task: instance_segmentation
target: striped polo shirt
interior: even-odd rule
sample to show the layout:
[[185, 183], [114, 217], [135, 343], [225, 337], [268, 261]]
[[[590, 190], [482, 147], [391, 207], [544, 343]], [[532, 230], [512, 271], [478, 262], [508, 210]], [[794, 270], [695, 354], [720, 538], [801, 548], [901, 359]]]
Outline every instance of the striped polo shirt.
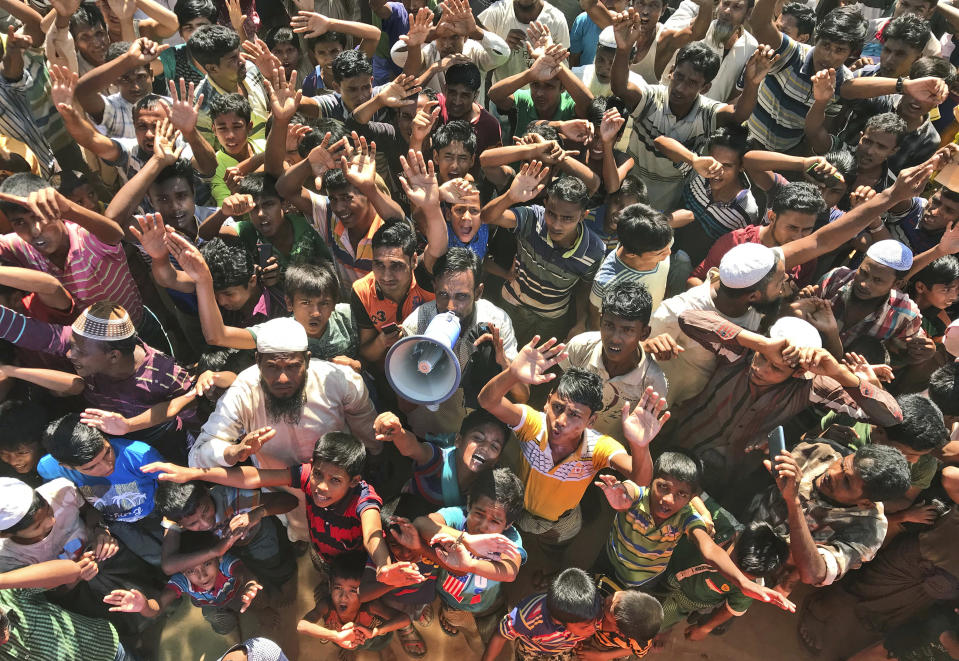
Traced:
[[574, 288], [581, 281], [591, 282], [605, 256], [605, 243], [581, 222], [578, 238], [572, 247], [565, 251], [550, 240], [545, 222], [545, 210], [542, 205], [512, 207], [516, 220], [517, 259], [519, 264], [517, 279], [504, 283], [502, 295], [508, 303], [529, 308], [546, 318], [557, 318], [565, 314], [570, 304]]
[[207, 590], [200, 590], [196, 588], [185, 574], [179, 572], [172, 575], [166, 584], [166, 588], [171, 590], [179, 597], [186, 594], [194, 605], [202, 607], [209, 606], [223, 607], [237, 597], [243, 585], [239, 583], [237, 574], [243, 566], [239, 559], [227, 553], [219, 557], [217, 575], [213, 585]]
[[311, 190], [310, 194], [313, 210], [313, 226], [326, 243], [332, 254], [343, 296], [348, 297], [352, 284], [372, 271], [373, 250], [372, 245], [372, 238], [375, 233], [385, 222], [376, 214], [366, 235], [353, 246], [346, 227], [339, 218], [332, 213], [327, 196], [315, 194]]
[[692, 172], [683, 189], [683, 199], [686, 204], [686, 208], [690, 210], [705, 233], [714, 241], [731, 231], [758, 224], [760, 215], [757, 203], [750, 190], [749, 181], [742, 175], [742, 190], [729, 202], [714, 200], [708, 180], [696, 172]]
[[547, 606], [547, 593], [541, 593], [527, 597], [509, 612], [500, 622], [499, 633], [508, 640], [516, 640], [518, 646], [527, 652], [551, 655], [571, 650], [584, 639], [571, 633], [564, 624], [550, 617]]
[[[803, 138], [805, 129], [805, 118], [814, 100], [811, 78], [816, 72], [813, 60], [813, 45], [798, 43], [783, 33], [781, 45], [776, 51], [780, 58], [773, 66], [760, 86], [757, 103], [747, 122], [750, 138], [759, 142], [763, 148], [772, 151], [787, 151], [799, 145]], [[851, 71], [844, 66], [837, 70], [836, 93], [826, 112], [827, 116], [833, 116], [839, 113], [838, 92], [844, 81], [852, 77]]]

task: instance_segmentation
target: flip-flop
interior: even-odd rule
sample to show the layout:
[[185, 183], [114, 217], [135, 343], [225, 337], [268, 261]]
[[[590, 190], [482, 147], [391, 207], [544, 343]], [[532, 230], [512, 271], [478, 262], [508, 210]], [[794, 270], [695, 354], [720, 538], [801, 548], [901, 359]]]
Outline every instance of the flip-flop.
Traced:
[[425, 656], [427, 651], [426, 642], [421, 635], [412, 624], [404, 628], [397, 631], [398, 638], [401, 642], [404, 652], [409, 656], [413, 658], [421, 658]]
[[416, 619], [416, 624], [420, 627], [424, 628], [429, 626], [432, 622], [434, 618], [434, 610], [432, 604], [426, 604]]

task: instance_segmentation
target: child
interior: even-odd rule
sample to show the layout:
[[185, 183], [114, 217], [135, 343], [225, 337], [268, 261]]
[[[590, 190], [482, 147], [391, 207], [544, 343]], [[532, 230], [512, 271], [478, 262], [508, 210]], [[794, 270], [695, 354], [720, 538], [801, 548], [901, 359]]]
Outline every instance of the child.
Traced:
[[660, 630], [663, 617], [663, 610], [659, 603], [653, 596], [634, 590], [616, 590], [607, 580], [601, 580], [598, 587], [600, 594], [604, 595], [602, 613], [592, 638], [580, 644], [577, 650], [582, 658], [597, 661], [605, 659], [620, 659], [631, 653], [636, 657], [641, 657], [651, 650], [653, 639]]
[[178, 80], [182, 78], [188, 83], [199, 84], [205, 77], [205, 73], [196, 66], [186, 47], [186, 43], [195, 31], [201, 27], [216, 24], [218, 16], [218, 9], [212, 0], [178, 0], [175, 4], [173, 11], [178, 20], [178, 32], [184, 43], [177, 44], [163, 51], [159, 59], [163, 66], [164, 80]]
[[435, 164], [439, 183], [443, 184], [453, 179], [464, 178], [473, 170], [476, 155], [477, 137], [472, 127], [468, 122], [461, 120], [454, 120], [440, 126], [432, 133], [433, 160]]
[[937, 344], [941, 344], [946, 327], [951, 323], [947, 310], [959, 297], [959, 259], [953, 255], [946, 255], [937, 259], [913, 276], [909, 293], [919, 308], [922, 316], [922, 328]]
[[619, 246], [618, 232], [618, 224], [622, 210], [631, 205], [639, 203], [646, 204], [647, 200], [647, 193], [646, 184], [635, 176], [627, 175], [617, 191], [607, 194], [604, 204], [597, 208], [590, 211], [585, 222], [588, 228], [603, 240], [606, 245], [607, 254]]
[[[105, 596], [104, 602], [111, 605], [110, 612], [138, 613], [150, 618], [156, 617], [175, 601], [186, 594], [194, 605], [200, 607], [203, 615], [217, 634], [227, 635], [238, 627], [238, 613], [244, 613], [262, 588], [251, 576], [240, 560], [227, 553], [198, 563], [183, 571], [172, 575], [157, 599], [147, 599], [140, 590], [117, 589]], [[220, 542], [212, 533], [194, 532], [182, 537], [182, 549], [191, 554], [206, 553]]]
[[[746, 595], [710, 564], [703, 562], [702, 556], [687, 545], [687, 554], [673, 556], [667, 571], [663, 601], [664, 618], [661, 629], [666, 630], [695, 612], [709, 614], [685, 629], [685, 637], [691, 640], [701, 640], [734, 617], [742, 616], [753, 602], [753, 598]], [[760, 580], [775, 586], [778, 573], [789, 558], [789, 547], [786, 540], [778, 536], [769, 524], [764, 522], [754, 522], [749, 524], [736, 541], [730, 553], [730, 560], [751, 580]]]
[[288, 78], [293, 71], [297, 72], [297, 87], [301, 86], [305, 78], [314, 70], [307, 58], [303, 56], [300, 46], [300, 40], [289, 26], [278, 26], [268, 31], [263, 39], [272, 54], [278, 58]]
[[0, 403], [0, 461], [3, 465], [0, 471], [7, 476], [19, 479], [33, 487], [38, 487], [45, 481], [37, 471], [38, 464], [44, 452], [40, 443], [48, 421], [46, 413], [39, 405], [31, 401], [7, 400]]
[[[380, 652], [381, 660], [394, 658], [387, 648], [391, 640], [392, 632], [410, 626], [410, 618], [407, 614], [389, 607], [377, 600], [362, 602], [360, 598], [360, 586], [366, 560], [364, 553], [350, 552], [336, 557], [330, 564], [330, 594], [324, 603], [319, 604], [298, 623], [297, 631], [325, 642], [331, 641], [347, 651], [367, 650]], [[322, 625], [316, 622], [322, 618]]]
[[304, 96], [315, 96], [335, 91], [340, 88], [333, 78], [332, 63], [335, 58], [348, 47], [347, 35], [336, 32], [326, 32], [318, 36], [306, 40], [308, 51], [315, 64], [315, 69], [305, 77], [302, 84], [302, 89]]
[[226, 181], [228, 168], [239, 168], [244, 172], [251, 172], [261, 166], [266, 143], [264, 138], [249, 138], [253, 125], [251, 119], [252, 110], [249, 101], [239, 93], [219, 95], [209, 103], [209, 112], [213, 134], [219, 147], [216, 153], [217, 167], [211, 182], [211, 192], [217, 205], [222, 205], [224, 201], [232, 192]]
[[57, 188], [58, 192], [79, 206], [98, 213], [103, 213], [104, 207], [99, 198], [99, 194], [94, 187], [88, 174], [73, 170], [66, 170], [61, 173], [59, 186]]
[[[214, 296], [227, 324], [246, 327], [284, 315], [285, 305], [281, 293], [270, 285], [265, 262], [261, 263], [259, 272], [253, 255], [237, 237], [219, 236], [205, 243], [199, 251], [209, 268]], [[180, 246], [180, 252], [174, 250], [173, 255], [179, 264], [182, 250], [192, 246], [184, 240], [172, 242], [171, 247]], [[279, 278], [278, 264], [271, 274]]]
[[535, 659], [548, 659], [552, 661], [563, 661], [573, 658], [572, 651], [579, 643], [593, 635], [596, 629], [597, 621], [603, 614], [603, 601], [589, 575], [580, 568], [569, 568], [564, 570], [553, 579], [546, 593], [532, 595], [524, 599], [502, 619], [498, 631], [487, 646], [482, 661], [494, 661], [508, 640], [516, 640], [515, 655], [516, 661], [525, 661]]
[[437, 583], [441, 604], [438, 619], [445, 634], [455, 636], [472, 615], [477, 619], [490, 614], [499, 607], [500, 583], [513, 581], [527, 557], [520, 536], [513, 523], [523, 508], [523, 483], [507, 468], [498, 468], [479, 475], [469, 494], [468, 507], [447, 507], [412, 522], [421, 536], [429, 545], [424, 551], [439, 562], [441, 568]]
[[[326, 89], [339, 93], [346, 79], [354, 76], [337, 79], [332, 66], [333, 60], [348, 47], [347, 37], [352, 36], [358, 43], [357, 52], [371, 58], [381, 37], [381, 30], [374, 25], [332, 18], [308, 11], [301, 11], [290, 20], [294, 32], [307, 37], [307, 47], [316, 64], [316, 68], [303, 80], [303, 92], [305, 96], [316, 96]], [[350, 111], [368, 98], [356, 103], [351, 103]], [[372, 76], [372, 64], [368, 75]]]
[[[141, 468], [145, 473], [159, 473], [159, 480], [185, 483], [196, 479], [244, 489], [283, 486], [302, 490], [306, 495], [306, 515], [310, 525], [311, 555], [315, 565], [322, 571], [328, 562], [340, 554], [365, 548], [376, 564], [378, 581], [392, 585], [406, 585], [421, 579], [411, 562], [393, 563], [383, 537], [380, 517], [381, 499], [361, 477], [367, 451], [362, 443], [350, 434], [342, 432], [329, 432], [317, 441], [311, 462], [286, 469], [258, 469], [253, 467], [211, 468], [200, 469], [159, 462], [147, 464]], [[275, 432], [262, 428], [260, 438], [265, 443]]]
[[464, 418], [452, 448], [442, 448], [432, 443], [419, 441], [414, 434], [402, 427], [402, 423], [396, 415], [390, 412], [381, 413], [373, 424], [377, 440], [394, 443], [399, 451], [413, 461], [413, 476], [403, 489], [404, 493], [415, 494], [433, 506], [447, 507], [460, 506], [466, 502], [466, 497], [481, 472], [494, 469], [509, 436], [506, 425], [484, 410], [478, 408]]

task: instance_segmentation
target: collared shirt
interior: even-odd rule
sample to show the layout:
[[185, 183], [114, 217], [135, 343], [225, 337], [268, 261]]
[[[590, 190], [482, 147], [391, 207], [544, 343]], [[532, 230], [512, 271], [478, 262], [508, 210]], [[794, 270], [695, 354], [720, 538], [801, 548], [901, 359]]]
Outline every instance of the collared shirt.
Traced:
[[521, 457], [518, 475], [525, 483], [524, 505], [527, 511], [535, 516], [554, 521], [567, 511], [577, 506], [590, 482], [599, 471], [610, 466], [610, 461], [614, 456], [627, 451], [618, 441], [593, 429], [586, 428], [580, 446], [560, 462], [555, 464], [548, 440], [548, 432], [545, 413], [521, 404], [523, 413], [519, 424], [513, 429], [521, 445]]
[[373, 438], [372, 427], [376, 414], [361, 376], [348, 367], [320, 360], [311, 360], [307, 369], [307, 380], [303, 392], [305, 403], [298, 423], [273, 419], [266, 411], [266, 399], [261, 385], [259, 367], [255, 365], [243, 371], [218, 401], [215, 410], [204, 425], [196, 442], [190, 450], [189, 459], [190, 466], [205, 467], [226, 466], [222, 453], [229, 446], [239, 441], [245, 433], [267, 426], [273, 427], [277, 433], [255, 456], [256, 465], [265, 468], [284, 468], [309, 462], [317, 439], [329, 431], [349, 431], [370, 449], [378, 450], [382, 444]]
[[[244, 62], [245, 73], [240, 82], [246, 91], [245, 95], [250, 104], [252, 128], [248, 137], [255, 139], [266, 139], [265, 126], [271, 112], [271, 107], [264, 83], [264, 78], [258, 70], [252, 63]], [[209, 113], [211, 104], [214, 99], [223, 95], [236, 92], [236, 90], [227, 90], [220, 87], [207, 75], [202, 82], [195, 87], [194, 102], [203, 94], [203, 102], [199, 110], [199, 115], [197, 123], [197, 130], [215, 150], [219, 147], [212, 130], [212, 120]]]
[[581, 224], [578, 238], [572, 247], [565, 249], [557, 246], [549, 239], [545, 221], [545, 209], [540, 205], [512, 207], [516, 220], [515, 234], [517, 242], [516, 258], [519, 263], [517, 279], [504, 284], [502, 294], [506, 303], [531, 308], [544, 318], [559, 318], [567, 312], [574, 289], [580, 282], [591, 282], [605, 256], [605, 244], [593, 232]]
[[[751, 139], [758, 141], [764, 149], [782, 152], [796, 147], [802, 140], [805, 133], [805, 118], [814, 100], [812, 90], [812, 76], [816, 73], [813, 61], [813, 45], [798, 43], [783, 33], [781, 45], [776, 51], [780, 58], [772, 67], [760, 87], [756, 106], [747, 123]], [[844, 81], [853, 76], [848, 68], [844, 66], [837, 70], [836, 92], [826, 111], [827, 117], [839, 113], [838, 92]]]
[[76, 560], [82, 555], [88, 541], [86, 527], [80, 511], [85, 504], [83, 497], [72, 482], [64, 478], [58, 478], [39, 486], [35, 489], [51, 507], [54, 518], [53, 528], [45, 538], [33, 544], [19, 544], [9, 537], [0, 538], [0, 573], [35, 564], [61, 558]]
[[610, 377], [603, 359], [603, 348], [599, 331], [579, 333], [566, 344], [566, 356], [559, 366], [565, 370], [575, 366], [599, 375], [603, 382], [603, 409], [596, 412], [596, 420], [593, 426], [597, 431], [617, 439], [624, 439], [622, 428], [622, 409], [624, 404], [628, 404], [631, 410], [642, 396], [648, 386], [652, 386], [662, 397], [668, 397], [667, 382], [662, 370], [653, 358], [643, 352], [642, 347], [638, 348], [639, 356], [637, 366], [626, 374]]
[[[526, 31], [531, 25], [517, 20], [514, 7], [514, 0], [498, 0], [477, 15], [478, 20], [486, 30], [493, 32], [505, 40], [512, 29]], [[544, 23], [549, 29], [554, 43], [569, 47], [570, 39], [568, 23], [565, 15], [550, 2], [543, 2], [543, 7], [535, 20]], [[493, 83], [524, 71], [531, 63], [525, 44], [521, 44], [517, 50], [512, 51], [507, 61], [493, 71]]]
[[655, 310], [661, 303], [665, 294], [670, 261], [668, 256], [649, 271], [641, 271], [628, 266], [619, 259], [616, 249], [613, 249], [604, 259], [593, 280], [589, 298], [590, 303], [598, 309], [602, 309], [602, 300], [608, 290], [615, 285], [623, 282], [643, 284], [652, 298], [652, 309]]
[[[826, 565], [826, 574], [819, 586], [829, 585], [875, 557], [885, 537], [888, 524], [881, 503], [845, 506], [827, 500], [814, 485], [814, 481], [843, 456], [830, 445], [825, 443], [800, 443], [792, 452], [802, 473], [798, 491], [804, 517], [818, 551]], [[761, 510], [764, 514], [763, 520], [771, 524], [778, 534], [788, 539], [789, 531], [787, 505], [776, 487], [772, 485], [763, 497]]]
[[373, 255], [372, 246], [372, 238], [375, 233], [385, 222], [376, 214], [366, 235], [353, 245], [347, 228], [333, 213], [327, 196], [317, 194], [310, 191], [309, 195], [312, 203], [313, 213], [312, 223], [331, 251], [344, 297], [349, 296], [353, 283], [371, 272]]
[[[703, 261], [692, 271], [691, 276], [704, 280], [708, 277], [710, 270], [718, 268], [723, 256], [734, 247], [746, 243], [760, 243], [761, 225], [750, 225], [749, 226], [729, 232], [718, 239], [712, 246]], [[803, 264], [795, 266], [787, 272], [787, 276], [798, 283], [802, 287], [811, 283], [817, 266], [817, 260], [814, 259]], [[774, 250], [780, 250], [779, 246]]]
[[118, 91], [117, 93], [109, 95], [100, 95], [104, 105], [101, 124], [97, 127], [107, 137], [135, 139], [136, 137], [132, 115], [133, 105], [124, 99]]
[[902, 340], [915, 336], [926, 337], [921, 328], [921, 315], [919, 309], [907, 294], [893, 288], [877, 310], [871, 312], [852, 326], [843, 325], [846, 306], [852, 293], [852, 286], [856, 271], [847, 267], [839, 267], [826, 274], [820, 284], [822, 297], [831, 303], [835, 317], [841, 323], [840, 336], [843, 343], [847, 344], [861, 335], [867, 335], [885, 341], [895, 338]]
[[[354, 321], [359, 329], [369, 329], [374, 328], [378, 331], [390, 324], [402, 325], [403, 321], [421, 304], [434, 300], [434, 294], [417, 283], [416, 273], [412, 278], [410, 287], [400, 304], [385, 296], [375, 280], [372, 272], [352, 284], [351, 305]], [[422, 274], [424, 269], [418, 269]]]
[[[217, 206], [222, 206], [223, 201], [232, 194], [225, 180], [227, 169], [238, 165], [240, 161], [229, 154], [223, 149], [218, 149], [215, 154], [217, 166], [213, 176], [210, 182], [211, 192]], [[249, 146], [250, 156], [260, 154], [264, 152], [266, 145], [265, 139], [251, 139], [247, 141]]]
[[554, 619], [549, 615], [546, 592], [528, 596], [501, 619], [498, 632], [506, 639], [516, 641], [518, 646], [527, 652], [549, 655], [571, 650], [584, 639], [571, 633], [562, 622]]
[[744, 175], [740, 182], [742, 189], [728, 202], [715, 200], [708, 180], [693, 170], [687, 179], [683, 189], [683, 198], [687, 209], [693, 212], [696, 220], [710, 239], [714, 241], [731, 231], [754, 225], [760, 221], [760, 215], [758, 205], [750, 190], [748, 179]]
[[194, 587], [191, 581], [182, 573], [176, 573], [171, 576], [166, 584], [166, 588], [171, 590], [179, 597], [185, 594], [189, 597], [193, 605], [202, 607], [213, 606], [225, 606], [239, 594], [241, 586], [237, 579], [237, 572], [243, 567], [242, 562], [237, 558], [227, 553], [219, 558], [216, 578], [211, 588], [201, 591]]
[[764, 438], [768, 432], [810, 406], [817, 405], [841, 412], [857, 419], [868, 419], [885, 427], [900, 423], [903, 415], [891, 394], [860, 379], [859, 387], [844, 387], [830, 377], [815, 375], [811, 379], [791, 378], [777, 385], [761, 388], [752, 385], [750, 381], [751, 365], [754, 352], [741, 346], [736, 338], [742, 329], [715, 313], [691, 311], [680, 314], [679, 325], [688, 337], [718, 356], [718, 367], [700, 397], [688, 400], [675, 414], [677, 424], [670, 432], [675, 444], [697, 453], [714, 479], [719, 484], [746, 461], [745, 447]]

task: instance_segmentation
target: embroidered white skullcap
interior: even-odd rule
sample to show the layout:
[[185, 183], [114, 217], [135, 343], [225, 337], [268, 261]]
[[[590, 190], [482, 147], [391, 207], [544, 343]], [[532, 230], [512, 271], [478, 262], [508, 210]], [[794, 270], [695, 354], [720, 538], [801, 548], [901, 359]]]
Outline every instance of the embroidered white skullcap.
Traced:
[[135, 335], [136, 330], [126, 310], [122, 307], [116, 304], [108, 302], [98, 302], [86, 308], [72, 324], [72, 333], [92, 340], [105, 341], [111, 341], [127, 339]]
[[774, 323], [770, 329], [770, 338], [775, 339], [788, 339], [793, 346], [799, 348], [823, 348], [820, 332], [810, 323], [797, 317], [787, 316], [781, 318]]
[[598, 39], [598, 45], [614, 49], [617, 48], [613, 26], [611, 25], [602, 30]]
[[869, 247], [866, 254], [869, 258], [882, 265], [898, 271], [907, 271], [912, 267], [913, 259], [913, 254], [910, 248], [896, 240], [892, 239], [877, 241]]
[[0, 531], [6, 530], [18, 524], [28, 512], [33, 502], [34, 496], [34, 489], [18, 479], [3, 476], [0, 480]]
[[261, 637], [256, 637], [235, 645], [228, 650], [223, 656], [233, 651], [242, 650], [246, 652], [249, 661], [289, 661], [280, 648], [274, 641]]
[[755, 243], [745, 243], [734, 247], [725, 254], [720, 261], [719, 270], [720, 280], [725, 286], [735, 289], [742, 289], [754, 285], [767, 276], [776, 264], [775, 251], [761, 244]]
[[302, 352], [308, 349], [308, 340], [306, 331], [302, 325], [291, 317], [280, 317], [258, 325], [256, 332], [256, 349], [260, 354]]

